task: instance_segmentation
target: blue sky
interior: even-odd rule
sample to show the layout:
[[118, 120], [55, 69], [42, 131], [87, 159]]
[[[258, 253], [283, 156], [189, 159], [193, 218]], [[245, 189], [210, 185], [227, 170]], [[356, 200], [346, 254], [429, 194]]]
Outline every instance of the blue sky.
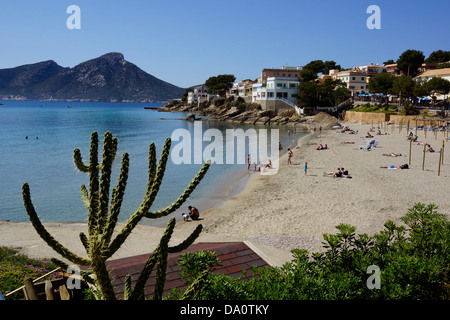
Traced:
[[[431, 0], [425, 2], [400, 0], [330, 0], [311, 1], [291, 0], [221, 0], [175, 0], [155, 1], [129, 0], [125, 1], [83, 0], [1, 0], [0, 5], [0, 69], [52, 59], [64, 67], [72, 67], [82, 62], [112, 51], [123, 53], [126, 59], [158, 78], [181, 87], [185, 87], [202, 83], [211, 76], [225, 73], [234, 74], [238, 80], [249, 78], [254, 79], [260, 76], [262, 68], [305, 65], [312, 60], [333, 60], [345, 67], [351, 67], [376, 62], [380, 64], [389, 59], [397, 59], [401, 53], [408, 49], [422, 50], [426, 58], [434, 49], [450, 50], [450, 21], [448, 17], [450, 2]], [[81, 30], [69, 30], [66, 25], [68, 5], [77, 4], [81, 10]], [[370, 5], [378, 5], [381, 11], [381, 30], [371, 30], [366, 27], [366, 22], [370, 15], [365, 12]]]

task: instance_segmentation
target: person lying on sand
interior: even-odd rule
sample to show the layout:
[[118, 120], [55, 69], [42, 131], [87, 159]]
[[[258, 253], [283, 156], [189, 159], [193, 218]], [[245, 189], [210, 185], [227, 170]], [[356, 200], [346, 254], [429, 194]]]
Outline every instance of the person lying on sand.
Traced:
[[431, 147], [432, 146], [428, 144], [427, 151], [428, 152], [435, 152], [435, 150]]
[[351, 176], [349, 174], [348, 170], [346, 170], [342, 167], [343, 168], [338, 168], [336, 171], [332, 172], [323, 172], [324, 176], [331, 176], [337, 178], [351, 178]]
[[380, 130], [379, 128], [378, 131], [376, 134], [378, 135], [382, 135], [381, 131]]
[[402, 156], [402, 154], [400, 153], [392, 153], [388, 154], [383, 154], [383, 156], [388, 156], [395, 157]]
[[328, 147], [326, 143], [324, 147], [321, 143], [316, 149], [317, 150], [321, 150], [328, 149]]
[[341, 177], [342, 175], [342, 173], [341, 168], [337, 168], [337, 170], [332, 172], [323, 172], [324, 175], [329, 175], [335, 177]]
[[380, 168], [396, 169], [409, 169], [409, 168], [408, 164], [403, 164], [405, 165], [396, 165], [384, 166], [380, 166]]
[[332, 172], [323, 172], [324, 175], [334, 175], [332, 176], [339, 174], [341, 174], [340, 168], [337, 168], [337, 170]]
[[367, 131], [367, 136], [364, 138], [372, 138], [373, 136], [368, 132]]
[[345, 141], [347, 142], [341, 142], [341, 144], [355, 144], [355, 142], [349, 142]]

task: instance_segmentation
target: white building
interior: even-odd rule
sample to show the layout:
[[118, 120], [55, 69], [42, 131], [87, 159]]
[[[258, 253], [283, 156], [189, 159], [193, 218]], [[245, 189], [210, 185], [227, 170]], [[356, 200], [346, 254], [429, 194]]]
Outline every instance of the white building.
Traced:
[[231, 95], [244, 98], [248, 96], [251, 96], [252, 86], [255, 82], [256, 81], [246, 80], [244, 81], [234, 82], [229, 92], [229, 95]]
[[298, 78], [282, 77], [268, 77], [265, 85], [261, 82], [254, 84], [252, 90], [252, 102], [261, 104], [263, 109], [273, 109], [277, 110], [282, 109], [292, 110], [294, 108], [299, 114], [300, 112], [296, 104], [299, 83]]
[[261, 82], [253, 85], [252, 96], [252, 102], [258, 102], [258, 100], [266, 100], [285, 99], [294, 103], [296, 103], [298, 87], [299, 83], [298, 79], [281, 77], [268, 77], [266, 86], [263, 86]]
[[364, 92], [368, 90], [368, 85], [367, 80], [368, 74], [360, 69], [358, 68], [353, 68], [348, 70], [342, 71], [334, 74], [333, 77], [342, 81], [347, 84], [347, 88], [354, 94], [358, 94]]
[[371, 77], [383, 72], [388, 72], [388, 70], [386, 66], [380, 66], [376, 63], [371, 63], [368, 65], [358, 67], [361, 71], [367, 73], [367, 77]]
[[200, 86], [194, 87], [193, 91], [189, 92], [188, 94], [187, 101], [189, 104], [193, 103], [197, 103], [208, 102], [210, 98], [209, 94], [207, 92], [207, 88], [204, 84]]

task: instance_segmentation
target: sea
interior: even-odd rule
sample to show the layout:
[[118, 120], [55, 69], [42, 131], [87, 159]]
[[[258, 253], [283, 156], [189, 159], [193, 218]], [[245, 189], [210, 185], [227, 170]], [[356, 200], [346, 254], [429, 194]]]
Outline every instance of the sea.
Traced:
[[[87, 211], [82, 202], [80, 185], [89, 185], [89, 174], [79, 172], [73, 161], [73, 150], [79, 147], [84, 161], [89, 161], [90, 138], [93, 131], [97, 131], [99, 136], [99, 159], [101, 159], [103, 136], [106, 131], [110, 131], [118, 140], [118, 149], [113, 168], [111, 187], [115, 186], [119, 173], [122, 154], [126, 151], [130, 157], [129, 176], [119, 221], [124, 222], [132, 215], [141, 204], [146, 190], [148, 173], [148, 149], [151, 142], [155, 142], [158, 160], [165, 141], [176, 129], [187, 129], [193, 136], [194, 125], [192, 121], [181, 120], [190, 113], [162, 112], [150, 108], [161, 107], [163, 103], [72, 102], [28, 101], [0, 101], [0, 220], [15, 222], [29, 221], [22, 199], [22, 186], [26, 181], [30, 186], [32, 202], [42, 222], [87, 222]], [[250, 174], [246, 164], [213, 164], [203, 180], [182, 207], [167, 217], [158, 219], [143, 219], [142, 223], [158, 226], [163, 226], [171, 216], [181, 220], [181, 213], [186, 212], [189, 205], [197, 207], [201, 212], [219, 205], [228, 198], [242, 191]], [[175, 201], [201, 168], [202, 164], [176, 164], [169, 158], [162, 185], [151, 210], [163, 209]], [[202, 122], [202, 131], [213, 128], [222, 131], [224, 138], [226, 129], [268, 129], [268, 126], [239, 125], [226, 122], [208, 120]], [[296, 132], [285, 126], [271, 126], [270, 128], [279, 130], [279, 138], [284, 150], [307, 132], [297, 127]], [[178, 143], [172, 141], [172, 150]]]

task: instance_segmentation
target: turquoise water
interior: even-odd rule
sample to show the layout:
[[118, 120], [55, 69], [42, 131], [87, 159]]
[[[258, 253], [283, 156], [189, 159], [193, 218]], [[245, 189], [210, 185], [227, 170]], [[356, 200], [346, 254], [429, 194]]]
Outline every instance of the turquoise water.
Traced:
[[[127, 151], [130, 156], [130, 169], [126, 192], [119, 220], [124, 222], [138, 208], [143, 198], [147, 183], [148, 157], [148, 147], [151, 142], [155, 142], [158, 159], [166, 138], [171, 136], [174, 130], [183, 128], [193, 132], [193, 123], [177, 119], [183, 118], [188, 114], [180, 113], [161, 112], [143, 109], [149, 106], [157, 107], [163, 104], [76, 102], [4, 101], [0, 101], [0, 144], [0, 220], [8, 220], [16, 222], [29, 220], [23, 205], [21, 192], [22, 184], [27, 181], [30, 186], [32, 199], [38, 214], [43, 222], [53, 221], [76, 222], [86, 221], [86, 210], [81, 200], [80, 185], [88, 185], [88, 175], [77, 170], [73, 163], [73, 149], [79, 148], [86, 162], [89, 158], [90, 138], [92, 131], [97, 131], [102, 142], [104, 132], [109, 131], [118, 139], [118, 150], [113, 169], [112, 186], [117, 182], [122, 154]], [[206, 176], [182, 208], [171, 215], [178, 218], [188, 205], [196, 206], [202, 211], [220, 202], [230, 191], [230, 187], [247, 175], [247, 165], [212, 165]], [[176, 165], [169, 159], [164, 180], [152, 210], [161, 209], [172, 203], [181, 194], [200, 168], [199, 164], [186, 164]], [[268, 127], [244, 126], [214, 121], [207, 121], [202, 124], [203, 129], [216, 128], [223, 132], [227, 129], [238, 128], [266, 128]], [[280, 141], [285, 146], [304, 133], [287, 135], [287, 128], [280, 126]], [[178, 143], [173, 141], [172, 148]]]

